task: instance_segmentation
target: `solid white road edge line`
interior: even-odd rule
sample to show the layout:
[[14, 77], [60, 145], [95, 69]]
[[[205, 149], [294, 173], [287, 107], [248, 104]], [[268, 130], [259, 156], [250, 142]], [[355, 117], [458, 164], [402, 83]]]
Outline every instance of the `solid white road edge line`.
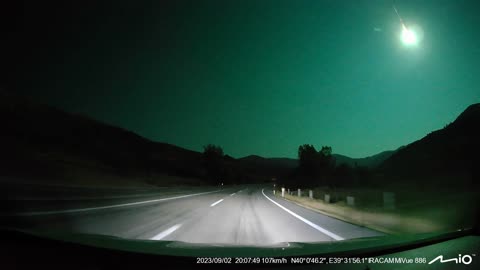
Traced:
[[28, 216], [45, 215], [54, 214], [73, 213], [90, 211], [95, 210], [108, 209], [129, 206], [138, 205], [150, 203], [170, 200], [183, 198], [195, 196], [212, 193], [221, 191], [220, 189], [215, 191], [206, 192], [200, 193], [184, 195], [166, 198], [152, 200], [144, 201], [129, 203], [113, 205], [96, 207], [73, 209], [49, 211], [30, 212], [10, 214], [13, 216]]
[[231, 194], [229, 195], [232, 196], [236, 194], [236, 192]]
[[264, 189], [262, 189], [262, 193], [265, 197], [266, 198], [279, 207], [300, 220], [317, 230], [323, 233], [336, 240], [344, 240], [344, 238], [337, 235], [329, 231], [310, 221], [304, 218], [288, 209], [276, 202], [270, 198], [264, 193]]
[[164, 238], [169, 235], [175, 231], [179, 228], [180, 228], [182, 224], [177, 224], [151, 238], [151, 240], [160, 240]]
[[212, 207], [222, 202], [224, 199], [220, 199], [222, 200], [219, 200], [211, 204], [210, 207]]

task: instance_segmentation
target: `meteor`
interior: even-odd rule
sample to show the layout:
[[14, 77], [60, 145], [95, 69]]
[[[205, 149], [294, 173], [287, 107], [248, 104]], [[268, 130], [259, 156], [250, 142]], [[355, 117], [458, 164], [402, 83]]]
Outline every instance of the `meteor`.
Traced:
[[399, 19], [400, 23], [402, 27], [401, 39], [404, 45], [405, 44], [407, 46], [412, 46], [417, 44], [418, 42], [417, 34], [411, 29], [407, 28], [396, 7], [393, 4], [393, 8]]
[[401, 17], [398, 12], [398, 11], [395, 6], [394, 4], [393, 7], [393, 8], [398, 17], [401, 24], [404, 25], [403, 21]]

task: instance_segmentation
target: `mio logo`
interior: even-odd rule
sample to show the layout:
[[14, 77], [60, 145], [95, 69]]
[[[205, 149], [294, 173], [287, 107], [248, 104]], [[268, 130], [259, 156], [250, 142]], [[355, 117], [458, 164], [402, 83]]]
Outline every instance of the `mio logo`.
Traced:
[[460, 254], [459, 253], [458, 258], [444, 259], [442, 254], [438, 256], [434, 259], [432, 260], [427, 264], [431, 264], [437, 261], [438, 261], [441, 263], [454, 262], [457, 264], [463, 264], [468, 265], [473, 262], [473, 257], [477, 256], [475, 255], [477, 254], [468, 255], [464, 255]]

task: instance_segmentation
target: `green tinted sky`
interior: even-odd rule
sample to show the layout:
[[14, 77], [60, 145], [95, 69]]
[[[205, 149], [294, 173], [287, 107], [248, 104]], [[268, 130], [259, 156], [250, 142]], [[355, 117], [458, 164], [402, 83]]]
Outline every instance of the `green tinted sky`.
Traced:
[[175, 1], [168, 6], [161, 1], [148, 4], [124, 4], [117, 1], [107, 5], [67, 4], [29, 4], [17, 22], [22, 28], [10, 36], [11, 43], [22, 49], [16, 60], [15, 74], [5, 86], [69, 111], [84, 113], [102, 121], [123, 127], [153, 140], [167, 142], [198, 151], [208, 142], [221, 145], [226, 153], [236, 157], [251, 154], [294, 157], [299, 144], [330, 145], [334, 152], [356, 157], [363, 157], [409, 143], [450, 122], [470, 104], [480, 101], [478, 64], [480, 60], [478, 1], [396, 1], [396, 5], [406, 24], [417, 24], [424, 30], [424, 39], [416, 49], [406, 49], [398, 39], [400, 25], [392, 7], [392, 1], [303, 1], [236, 1], [223, 0], [219, 1]]

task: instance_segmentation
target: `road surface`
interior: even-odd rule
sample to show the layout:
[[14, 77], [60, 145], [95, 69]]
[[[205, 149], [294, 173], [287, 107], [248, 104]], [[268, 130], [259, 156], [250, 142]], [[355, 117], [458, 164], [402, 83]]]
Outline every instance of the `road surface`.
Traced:
[[[331, 241], [382, 235], [382, 233], [341, 221], [302, 207], [273, 195], [270, 189], [248, 186], [250, 187], [229, 188], [172, 196], [155, 196], [107, 199], [103, 200], [80, 200], [68, 204], [61, 201], [39, 201], [34, 208], [4, 215], [2, 219], [10, 221], [10, 225], [35, 230], [52, 230], [109, 235], [133, 239], [170, 240], [198, 243], [265, 246], [291, 242], [308, 242]], [[57, 210], [53, 204], [57, 204]]]

